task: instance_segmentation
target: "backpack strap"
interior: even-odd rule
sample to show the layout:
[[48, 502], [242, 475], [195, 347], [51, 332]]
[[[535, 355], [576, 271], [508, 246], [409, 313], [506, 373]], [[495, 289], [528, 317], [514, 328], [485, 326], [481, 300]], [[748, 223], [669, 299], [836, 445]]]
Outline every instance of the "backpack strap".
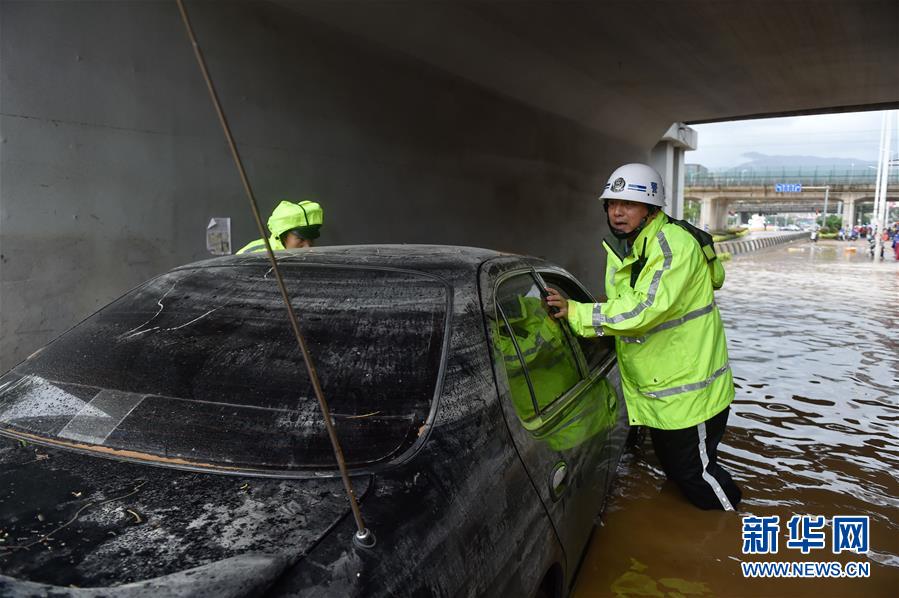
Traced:
[[710, 263], [717, 259], [717, 256], [712, 235], [707, 232], [700, 229], [685, 220], [681, 220], [675, 219], [669, 216], [669, 223], [679, 226], [691, 234], [698, 242], [707, 262]]

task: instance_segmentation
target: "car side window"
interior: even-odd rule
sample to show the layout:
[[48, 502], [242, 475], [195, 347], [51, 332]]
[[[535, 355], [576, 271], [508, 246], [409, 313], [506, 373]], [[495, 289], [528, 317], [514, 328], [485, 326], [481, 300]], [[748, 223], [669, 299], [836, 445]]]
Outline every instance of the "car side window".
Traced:
[[[609, 337], [590, 338], [576, 337], [587, 364], [588, 370], [592, 371], [604, 362], [614, 349], [614, 341]], [[549, 272], [541, 272], [541, 276], [549, 286], [556, 289], [567, 299], [572, 299], [579, 302], [593, 303], [593, 299], [575, 282], [562, 274]]]
[[509, 382], [513, 405], [521, 420], [528, 421], [539, 415], [581, 380], [576, 357], [559, 321], [550, 316], [535, 280], [531, 274], [521, 274], [504, 281], [496, 291], [497, 317], [494, 342], [502, 359]]

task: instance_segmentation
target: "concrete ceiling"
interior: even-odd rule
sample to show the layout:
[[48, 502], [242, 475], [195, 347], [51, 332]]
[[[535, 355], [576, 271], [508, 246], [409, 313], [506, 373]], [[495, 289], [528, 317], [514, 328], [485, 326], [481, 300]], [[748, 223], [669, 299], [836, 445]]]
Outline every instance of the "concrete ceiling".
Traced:
[[277, 4], [398, 53], [404, 54], [503, 95], [607, 133], [651, 147], [671, 122], [723, 120], [754, 116], [899, 106], [899, 0], [725, 0], [495, 1], [465, 2], [423, 0], [401, 1], [281, 1]]

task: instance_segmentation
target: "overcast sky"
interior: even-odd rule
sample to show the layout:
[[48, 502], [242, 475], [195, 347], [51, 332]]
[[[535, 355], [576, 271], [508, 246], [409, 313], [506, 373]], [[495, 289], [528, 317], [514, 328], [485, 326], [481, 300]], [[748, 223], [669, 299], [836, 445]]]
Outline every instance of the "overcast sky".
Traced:
[[[709, 168], [732, 167], [750, 161], [741, 155], [750, 151], [771, 155], [799, 155], [867, 160], [876, 162], [879, 146], [882, 111], [877, 111], [750, 120], [698, 125], [693, 125], [699, 134], [698, 150], [686, 153], [686, 162], [701, 164]], [[897, 133], [893, 131], [893, 147], [895, 152]]]

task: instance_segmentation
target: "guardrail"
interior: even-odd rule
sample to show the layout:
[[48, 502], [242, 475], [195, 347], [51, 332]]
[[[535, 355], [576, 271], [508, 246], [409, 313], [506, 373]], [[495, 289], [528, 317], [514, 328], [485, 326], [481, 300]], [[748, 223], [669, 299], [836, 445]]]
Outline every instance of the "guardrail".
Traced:
[[[738, 171], [732, 170], [721, 172], [695, 172], [685, 174], [685, 187], [737, 187], [770, 186], [782, 183], [793, 184], [800, 183], [805, 186], [839, 185], [848, 186], [874, 186], [876, 182], [876, 170], [866, 168], [853, 170], [843, 169], [819, 169], [815, 168], [783, 169], [774, 169], [756, 170], [750, 169]], [[899, 170], [891, 169], [888, 178], [888, 185], [899, 185]]]
[[810, 232], [800, 232], [786, 233], [781, 235], [752, 239], [726, 241], [719, 243], [715, 243], [715, 248], [718, 253], [728, 252], [734, 255], [742, 254], [804, 239], [810, 239]]

